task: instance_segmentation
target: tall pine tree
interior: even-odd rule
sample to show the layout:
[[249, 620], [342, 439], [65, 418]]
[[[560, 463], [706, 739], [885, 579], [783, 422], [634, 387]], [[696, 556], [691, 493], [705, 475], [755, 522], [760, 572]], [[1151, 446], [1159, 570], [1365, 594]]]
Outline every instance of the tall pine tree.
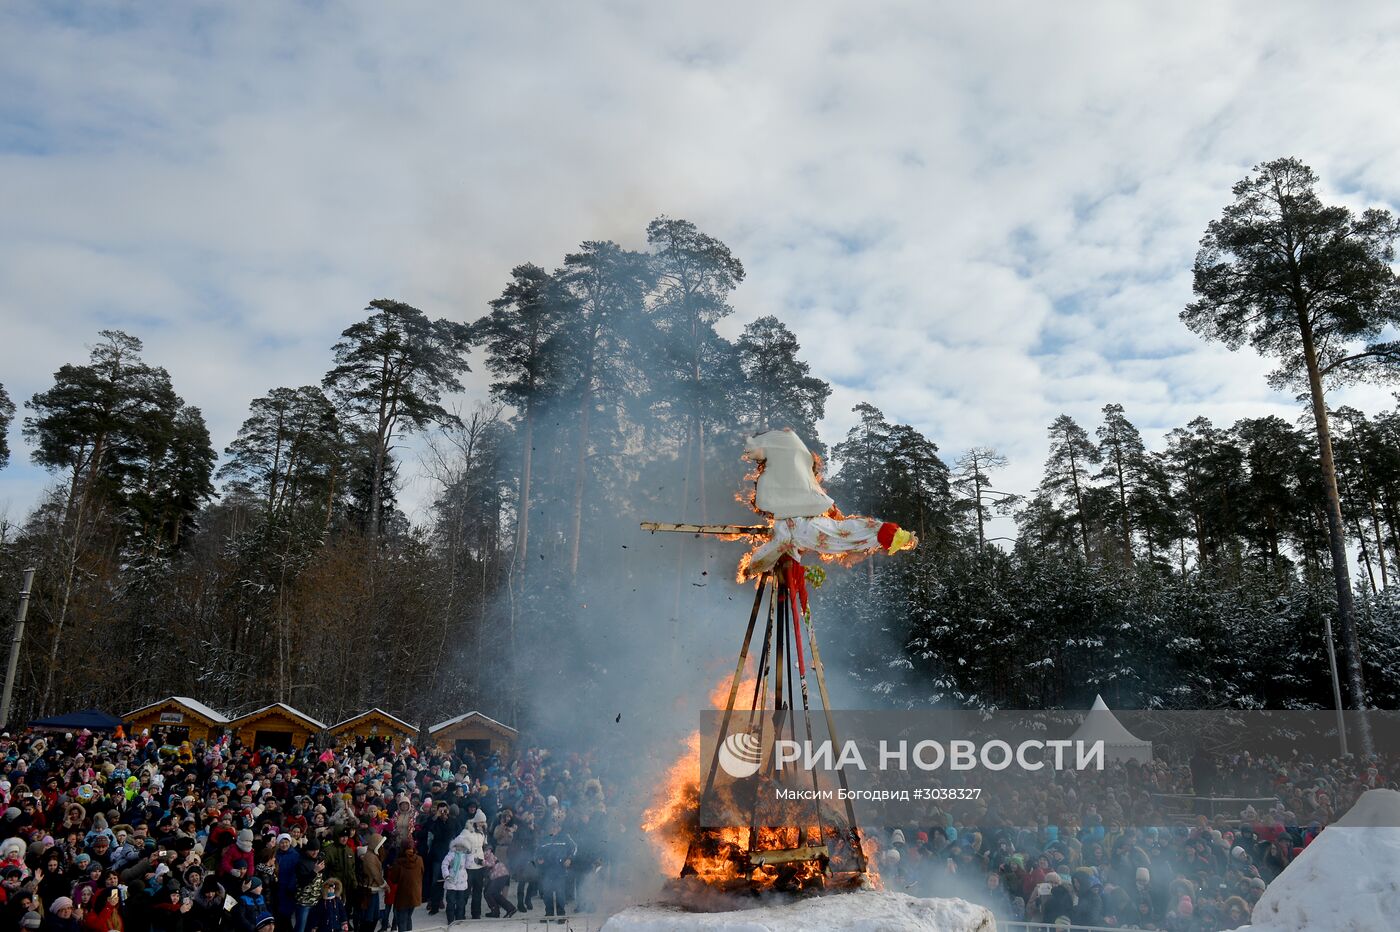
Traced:
[[1193, 268], [1195, 300], [1180, 315], [1192, 331], [1236, 349], [1247, 343], [1262, 354], [1279, 359], [1274, 382], [1303, 390], [1310, 402], [1316, 430], [1337, 604], [1336, 614], [1350, 703], [1355, 710], [1366, 707], [1360, 647], [1357, 640], [1344, 525], [1326, 402], [1326, 387], [1392, 370], [1400, 355], [1400, 344], [1379, 341], [1387, 330], [1400, 324], [1400, 282], [1391, 266], [1400, 225], [1389, 212], [1371, 208], [1357, 217], [1346, 207], [1324, 204], [1316, 193], [1317, 175], [1296, 159], [1282, 158], [1256, 166], [1253, 174], [1233, 186], [1234, 201], [1208, 226]]
[[384, 482], [396, 438], [421, 429], [432, 423], [450, 421], [453, 417], [439, 404], [443, 394], [461, 390], [460, 376], [467, 371], [468, 326], [443, 319], [431, 320], [420, 310], [402, 302], [379, 298], [368, 305], [369, 316], [345, 329], [333, 349], [335, 365], [322, 381], [348, 418], [357, 422], [372, 440], [367, 531], [372, 541], [379, 535]]
[[1085, 561], [1093, 562], [1089, 502], [1093, 490], [1089, 468], [1099, 462], [1101, 457], [1098, 448], [1093, 444], [1085, 430], [1069, 415], [1060, 415], [1049, 428], [1050, 450], [1041, 490], [1053, 503], [1063, 503], [1080, 538]]
[[751, 433], [786, 427], [792, 428], [815, 453], [824, 453], [816, 425], [825, 415], [825, 404], [832, 390], [826, 382], [811, 375], [810, 365], [797, 357], [800, 347], [795, 335], [776, 317], [770, 315], [759, 318], [746, 326], [736, 344], [739, 373], [733, 384], [733, 407], [742, 428]]

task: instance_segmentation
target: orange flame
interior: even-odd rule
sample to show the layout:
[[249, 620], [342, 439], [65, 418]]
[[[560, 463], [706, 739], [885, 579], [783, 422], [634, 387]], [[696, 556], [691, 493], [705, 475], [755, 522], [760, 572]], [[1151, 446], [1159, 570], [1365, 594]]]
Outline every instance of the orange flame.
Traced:
[[[818, 826], [760, 826], [751, 849], [748, 825], [701, 829], [698, 824], [701, 782], [700, 732], [688, 734], [679, 757], [669, 767], [659, 783], [651, 805], [645, 810], [641, 827], [652, 846], [664, 875], [677, 878], [683, 870], [708, 886], [725, 887], [746, 884], [765, 889], [781, 885], [789, 890], [824, 885], [823, 865], [817, 860], [796, 861], [785, 865], [750, 866], [748, 853], [796, 848], [825, 842], [834, 850], [848, 844], [844, 834], [828, 823], [824, 831]], [[735, 711], [751, 711], [756, 680], [751, 676], [741, 681], [734, 703]], [[725, 707], [733, 680], [727, 676], [717, 682], [709, 697], [713, 708]], [[873, 844], [863, 839], [869, 869], [863, 885], [879, 887]]]
[[684, 864], [689, 846], [689, 835], [684, 828], [689, 810], [699, 805], [700, 735], [698, 730], [689, 735], [684, 742], [685, 749], [666, 771], [652, 805], [643, 814], [642, 827], [654, 849], [664, 874], [670, 877], [678, 876]]

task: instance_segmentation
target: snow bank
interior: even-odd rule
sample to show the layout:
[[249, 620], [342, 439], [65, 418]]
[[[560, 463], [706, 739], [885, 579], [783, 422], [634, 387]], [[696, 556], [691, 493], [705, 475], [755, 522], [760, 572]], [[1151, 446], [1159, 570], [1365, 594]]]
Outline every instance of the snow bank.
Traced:
[[1326, 929], [1335, 932], [1367, 932], [1396, 928], [1400, 918], [1400, 791], [1379, 789], [1366, 792], [1344, 816], [1328, 827], [1270, 884], [1252, 913], [1252, 932], [1302, 932]]
[[961, 899], [926, 899], [893, 892], [862, 891], [813, 897], [782, 905], [708, 913], [685, 912], [676, 907], [657, 905], [632, 907], [611, 916], [603, 927], [603, 932], [821, 932], [825, 930], [855, 930], [859, 932], [995, 932], [996, 925], [991, 912]]

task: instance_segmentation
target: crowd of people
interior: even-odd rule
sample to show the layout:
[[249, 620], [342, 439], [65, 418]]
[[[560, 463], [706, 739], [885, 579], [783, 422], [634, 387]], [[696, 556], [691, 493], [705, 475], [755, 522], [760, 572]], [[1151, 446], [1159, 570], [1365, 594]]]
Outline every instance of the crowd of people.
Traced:
[[[616, 833], [597, 763], [588, 756], [530, 748], [508, 756], [474, 756], [365, 739], [349, 746], [285, 752], [244, 747], [229, 737], [191, 744], [159, 731], [130, 736], [79, 733], [0, 736], [0, 932], [366, 932], [412, 932], [416, 916], [441, 914], [447, 922], [530, 912], [549, 919], [588, 909], [610, 861]], [[1218, 815], [1191, 815], [1178, 804], [1201, 778], [1189, 764], [1129, 763], [1036, 784], [991, 787], [978, 802], [930, 805], [914, 823], [884, 827], [876, 861], [886, 888], [927, 896], [956, 895], [983, 903], [1002, 919], [1173, 932], [1218, 932], [1245, 925], [1267, 884], [1367, 789], [1389, 786], [1400, 760], [1241, 756], [1221, 762], [1215, 793], [1259, 801]]]
[[416, 915], [444, 913], [447, 921], [512, 916], [522, 911], [555, 918], [587, 907], [591, 878], [607, 859], [609, 828], [603, 788], [588, 757], [531, 748], [506, 757], [451, 754], [408, 744], [396, 749], [375, 738], [339, 748], [308, 747], [295, 753], [249, 748], [228, 737], [192, 743], [158, 731], [136, 735], [79, 733], [0, 736], [0, 912], [6, 932], [37, 929], [44, 932], [331, 932], [411, 932]]
[[1252, 911], [1266, 888], [1299, 853], [1368, 789], [1397, 786], [1387, 776], [1400, 762], [1375, 758], [1313, 759], [1299, 753], [1286, 758], [1241, 754], [1221, 761], [1211, 775], [1215, 796], [1253, 801], [1212, 816], [1183, 809], [1202, 773], [1190, 763], [1113, 764], [1103, 772], [1005, 788], [983, 794], [984, 801], [959, 808], [934, 809], [916, 824], [885, 827], [878, 859], [886, 887], [925, 896], [960, 896], [989, 907], [1000, 918], [1059, 926], [1094, 926], [1167, 932], [1220, 932], [1249, 924]]

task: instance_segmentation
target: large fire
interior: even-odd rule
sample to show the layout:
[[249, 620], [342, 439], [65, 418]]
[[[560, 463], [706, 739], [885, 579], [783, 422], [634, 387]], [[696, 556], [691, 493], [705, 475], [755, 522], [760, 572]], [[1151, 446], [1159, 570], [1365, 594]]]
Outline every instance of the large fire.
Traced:
[[[668, 768], [641, 823], [664, 874], [712, 890], [827, 890], [839, 884], [878, 886], [873, 846], [860, 836], [849, 796], [840, 812], [824, 807], [821, 801], [833, 798], [831, 783], [816, 774], [802, 775], [812, 783], [794, 796], [792, 770], [779, 770], [762, 752], [766, 736], [797, 733], [792, 685], [801, 677], [802, 715], [808, 740], [813, 735], [803, 644], [809, 634], [814, 672], [823, 704], [828, 704], [824, 676], [808, 611], [807, 580], [819, 588], [825, 572], [800, 565], [804, 553], [816, 554], [821, 561], [851, 565], [878, 552], [893, 553], [917, 546], [916, 536], [892, 523], [864, 517], [846, 518], [821, 488], [822, 462], [797, 437], [780, 436], [782, 477], [772, 484], [792, 495], [767, 513], [758, 508], [759, 488], [770, 464], [762, 447], [746, 443], [745, 454], [754, 464], [735, 499], [768, 518], [768, 525], [703, 525], [642, 522], [643, 529], [716, 535], [723, 540], [746, 540], [752, 547], [740, 560], [736, 580], [741, 584], [757, 576], [755, 599], [741, 655], [746, 658], [765, 591], [770, 593], [767, 627], [758, 659], [764, 679], [755, 681], [754, 658], [748, 657], [749, 678], [733, 690], [728, 676], [717, 683], [710, 698], [712, 708], [726, 708], [728, 754], [740, 754], [748, 775], [736, 781], [716, 781], [719, 760], [731, 774], [735, 759], [720, 755], [702, 762], [700, 732], [690, 733], [679, 756]], [[700, 825], [702, 802], [707, 814], [725, 812], [718, 819], [739, 824], [714, 827]], [[789, 799], [812, 799], [810, 811], [803, 812], [780, 804]], [[771, 704], [768, 679], [770, 658], [774, 658]], [[803, 456], [811, 458], [811, 477], [804, 476]], [[837, 773], [841, 789], [846, 789], [846, 774]]]
[[[804, 890], [828, 886], [833, 871], [839, 869], [849, 877], [854, 868], [849, 834], [832, 819], [822, 818], [823, 826], [759, 826], [751, 849], [749, 826], [702, 828], [698, 825], [702, 776], [700, 733], [696, 730], [685, 739], [683, 750], [666, 772], [643, 818], [642, 828], [653, 847], [663, 874], [671, 878], [690, 876], [709, 887], [727, 890]], [[752, 711], [756, 682], [752, 675], [741, 681], [734, 707], [736, 714]], [[879, 887], [873, 844], [862, 839], [868, 867], [860, 885]], [[718, 682], [709, 696], [713, 708], [725, 708], [731, 681], [728, 675]]]

